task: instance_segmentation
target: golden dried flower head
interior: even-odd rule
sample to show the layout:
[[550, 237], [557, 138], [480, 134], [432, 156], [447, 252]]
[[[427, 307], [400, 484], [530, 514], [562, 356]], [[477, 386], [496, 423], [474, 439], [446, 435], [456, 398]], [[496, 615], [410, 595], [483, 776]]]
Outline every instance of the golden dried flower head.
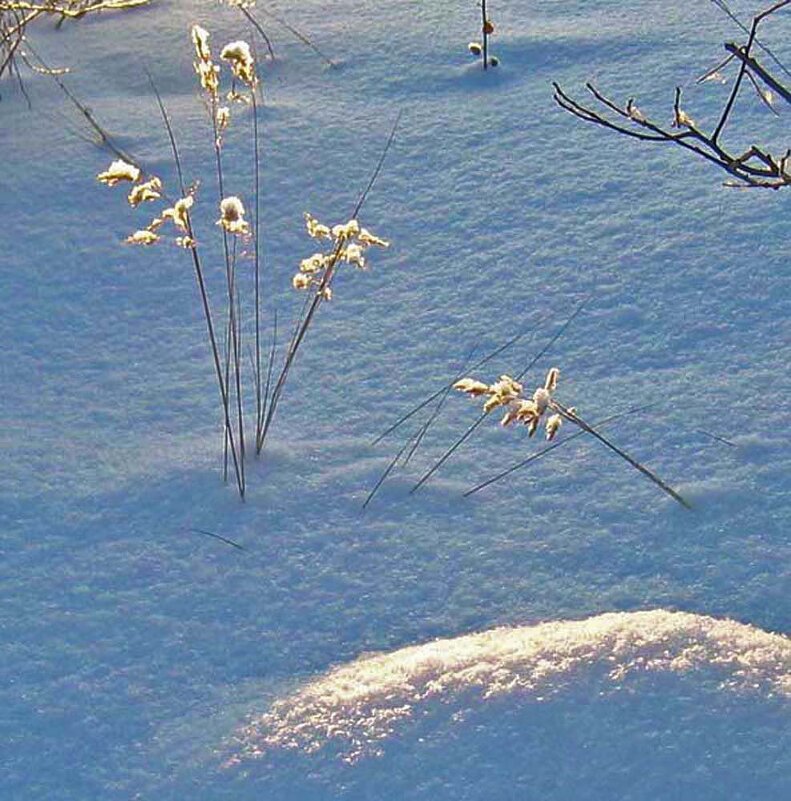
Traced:
[[191, 194], [186, 197], [177, 200], [173, 207], [168, 208], [163, 211], [161, 217], [164, 220], [171, 220], [176, 227], [186, 232], [189, 232], [189, 211], [193, 204], [193, 198]]
[[161, 238], [155, 233], [148, 230], [137, 230], [123, 241], [128, 244], [141, 245], [147, 246], [151, 245], [158, 241]]
[[109, 168], [105, 171], [97, 175], [97, 180], [109, 186], [113, 186], [122, 181], [136, 182], [140, 177], [140, 169], [122, 159], [119, 159], [112, 162]]
[[136, 207], [144, 202], [150, 202], [161, 198], [162, 181], [155, 176], [148, 181], [135, 185], [130, 192], [128, 196], [128, 202], [132, 207]]
[[251, 87], [255, 84], [256, 80], [254, 59], [249, 45], [246, 41], [238, 40], [230, 43], [223, 48], [221, 52], [221, 58], [229, 62], [231, 66], [234, 76], [241, 80], [246, 84]]
[[209, 44], [210, 33], [200, 25], [194, 24], [191, 29], [191, 37], [196, 53], [198, 60], [205, 63], [211, 62], [211, 52]]
[[221, 226], [230, 233], [235, 234], [249, 234], [249, 223], [244, 219], [245, 211], [244, 206], [240, 198], [236, 196], [229, 196], [222, 199], [220, 206], [221, 215], [216, 224]]

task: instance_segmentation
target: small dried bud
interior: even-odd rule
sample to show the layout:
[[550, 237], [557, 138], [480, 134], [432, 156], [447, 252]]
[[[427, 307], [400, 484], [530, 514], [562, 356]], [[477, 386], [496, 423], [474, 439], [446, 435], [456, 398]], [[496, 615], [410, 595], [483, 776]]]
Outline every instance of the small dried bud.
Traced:
[[343, 251], [343, 257], [347, 263], [353, 264], [360, 269], [365, 269], [365, 260], [362, 249], [358, 244], [349, 244]]
[[181, 236], [176, 238], [176, 242], [177, 246], [187, 249], [194, 248], [196, 244], [195, 240], [189, 236]]
[[332, 290], [329, 286], [325, 286], [321, 292], [323, 300], [328, 301], [332, 301]]
[[474, 56], [480, 56], [482, 53], [482, 45], [477, 42], [473, 41], [468, 44], [468, 51]]
[[217, 108], [216, 115], [216, 122], [218, 130], [221, 131], [227, 127], [230, 121], [230, 109], [226, 106], [221, 106]]
[[692, 129], [696, 127], [695, 121], [682, 109], [678, 108], [675, 114], [675, 118], [673, 123], [673, 127], [686, 127]]
[[193, 196], [189, 195], [187, 197], [179, 199], [173, 206], [164, 210], [161, 216], [162, 220], [171, 220], [176, 227], [186, 232], [189, 230], [189, 209], [193, 206]]
[[331, 232], [329, 227], [319, 222], [307, 212], [304, 213], [308, 235], [313, 238], [331, 238]]

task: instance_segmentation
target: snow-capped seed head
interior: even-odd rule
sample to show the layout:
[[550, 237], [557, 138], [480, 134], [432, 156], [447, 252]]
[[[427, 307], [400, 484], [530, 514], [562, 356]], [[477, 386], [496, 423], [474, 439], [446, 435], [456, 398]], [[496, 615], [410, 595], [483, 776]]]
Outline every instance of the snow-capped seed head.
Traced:
[[549, 391], [541, 386], [540, 388], [536, 389], [533, 395], [533, 401], [540, 417], [545, 412], [549, 404], [551, 397]]
[[230, 43], [223, 48], [221, 52], [221, 58], [229, 62], [231, 66], [234, 76], [241, 80], [249, 86], [254, 85], [256, 78], [254, 60], [249, 44], [245, 41], [239, 40]]
[[376, 246], [386, 248], [390, 246], [389, 241], [383, 239], [364, 228], [360, 228], [357, 238], [360, 243], [366, 246]]
[[309, 257], [300, 261], [300, 272], [306, 274], [314, 274], [320, 271], [326, 267], [326, 257], [321, 253], [317, 253]]
[[468, 51], [474, 56], [480, 56], [482, 53], [482, 46], [479, 42], [471, 41], [468, 45]]
[[352, 243], [347, 246], [343, 251], [343, 257], [347, 263], [352, 264], [361, 269], [365, 269], [365, 259], [362, 248], [358, 244]]
[[241, 199], [236, 196], [230, 196], [222, 199], [220, 206], [221, 215], [216, 223], [230, 233], [235, 234], [245, 234], [249, 233], [249, 223], [244, 219], [245, 209]]
[[548, 372], [545, 381], [544, 387], [550, 394], [556, 390], [560, 372], [559, 368], [553, 367]]
[[195, 247], [196, 243], [192, 237], [188, 236], [181, 236], [176, 238], [176, 245], [185, 249], [190, 249]]
[[313, 279], [309, 275], [302, 273], [296, 273], [292, 279], [292, 285], [295, 290], [304, 290], [309, 288], [313, 282]]
[[198, 75], [201, 87], [216, 101], [219, 94], [219, 67], [210, 61], [200, 61], [195, 64], [196, 72]]
[[207, 63], [211, 61], [211, 53], [209, 43], [210, 33], [200, 25], [194, 24], [191, 29], [191, 36], [198, 60], [202, 62]]
[[535, 418], [539, 416], [539, 413], [535, 401], [522, 399], [515, 402], [516, 418], [520, 423], [529, 424]]
[[177, 200], [173, 207], [168, 208], [163, 211], [161, 216], [162, 220], [171, 220], [176, 227], [186, 232], [189, 230], [189, 210], [192, 206], [194, 201], [192, 195], [188, 195], [187, 197]]
[[112, 162], [109, 168], [105, 171], [97, 175], [97, 180], [109, 186], [113, 186], [122, 181], [136, 182], [140, 176], [140, 170], [135, 166], [121, 159]]
[[485, 383], [476, 380], [472, 378], [463, 378], [453, 383], [453, 389], [472, 395], [473, 397], [485, 394], [488, 394], [489, 388]]
[[230, 121], [230, 109], [226, 106], [219, 106], [216, 111], [216, 122], [218, 130], [222, 131], [227, 127]]
[[329, 227], [321, 223], [308, 212], [304, 212], [304, 218], [305, 218], [308, 235], [314, 238], [331, 238], [331, 232]]
[[161, 238], [157, 234], [151, 231], [145, 229], [136, 231], [124, 240], [126, 244], [142, 245], [146, 246], [151, 245], [158, 241]]
[[130, 192], [127, 199], [129, 203], [132, 207], [137, 207], [140, 203], [156, 200], [161, 198], [162, 181], [154, 175], [149, 181], [135, 185]]
[[356, 237], [360, 232], [360, 227], [358, 221], [353, 219], [344, 224], [338, 224], [331, 229], [332, 236], [336, 239], [350, 239]]
[[562, 417], [558, 414], [553, 414], [548, 417], [545, 425], [546, 439], [550, 441], [555, 437], [562, 424]]
[[500, 62], [499, 58], [496, 56], [492, 56], [490, 57], [489, 58], [488, 63], [490, 67], [495, 67], [499, 66]]

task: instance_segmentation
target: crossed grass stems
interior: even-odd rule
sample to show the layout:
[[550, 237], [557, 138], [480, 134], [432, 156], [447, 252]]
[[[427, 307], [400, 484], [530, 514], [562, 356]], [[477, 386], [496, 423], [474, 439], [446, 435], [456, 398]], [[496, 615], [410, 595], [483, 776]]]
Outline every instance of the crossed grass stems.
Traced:
[[[517, 423], [526, 424], [530, 438], [537, 432], [539, 423], [544, 422], [548, 444], [515, 464], [466, 491], [463, 496], [469, 497], [580, 437], [587, 434], [616, 454], [686, 509], [692, 508], [688, 500], [657, 474], [602, 434], [601, 429], [626, 417], [647, 411], [658, 404], [635, 406], [610, 415], [592, 424], [581, 417], [575, 408], [565, 405], [555, 396], [560, 372], [557, 368], [550, 368], [543, 385], [537, 388], [530, 398], [523, 396], [523, 379], [559, 340], [583, 310], [590, 298], [585, 298], [556, 332], [515, 377], [504, 375], [490, 385], [469, 377], [469, 373], [483, 366], [508, 350], [548, 319], [548, 314], [541, 317], [534, 325], [524, 328], [504, 343], [471, 365], [472, 353], [465, 359], [468, 365], [453, 379], [430, 395], [381, 433], [371, 444], [376, 445], [392, 434], [423, 410], [434, 404], [426, 420], [410, 433], [369, 492], [362, 506], [363, 510], [367, 508], [387, 479], [399, 465], [405, 467], [418, 449], [431, 425], [436, 421], [452, 391], [456, 390], [474, 397], [487, 397], [482, 412], [410, 489], [411, 495], [425, 485], [490, 416], [495, 409], [506, 409], [500, 424], [505, 428]], [[555, 439], [564, 420], [577, 428], [574, 433]]]

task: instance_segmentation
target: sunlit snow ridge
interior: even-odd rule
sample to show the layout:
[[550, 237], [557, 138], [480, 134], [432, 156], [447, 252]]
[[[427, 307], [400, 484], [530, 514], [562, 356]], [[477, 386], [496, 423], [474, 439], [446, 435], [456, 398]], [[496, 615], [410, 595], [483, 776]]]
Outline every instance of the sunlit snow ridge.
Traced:
[[515, 693], [540, 702], [594, 671], [602, 693], [617, 691], [641, 675], [656, 673], [688, 674], [703, 670], [714, 672], [719, 689], [791, 698], [791, 639], [733, 621], [661, 610], [629, 613], [608, 613], [580, 621], [553, 622], [514, 628], [502, 628], [403, 648], [392, 653], [362, 657], [316, 678], [296, 692], [275, 702], [273, 706], [238, 732], [240, 749], [230, 764], [280, 748], [313, 752], [333, 740], [347, 761], [381, 752], [378, 743], [392, 733], [396, 724], [411, 717], [419, 707], [436, 698], [444, 700], [473, 691], [483, 700]]

